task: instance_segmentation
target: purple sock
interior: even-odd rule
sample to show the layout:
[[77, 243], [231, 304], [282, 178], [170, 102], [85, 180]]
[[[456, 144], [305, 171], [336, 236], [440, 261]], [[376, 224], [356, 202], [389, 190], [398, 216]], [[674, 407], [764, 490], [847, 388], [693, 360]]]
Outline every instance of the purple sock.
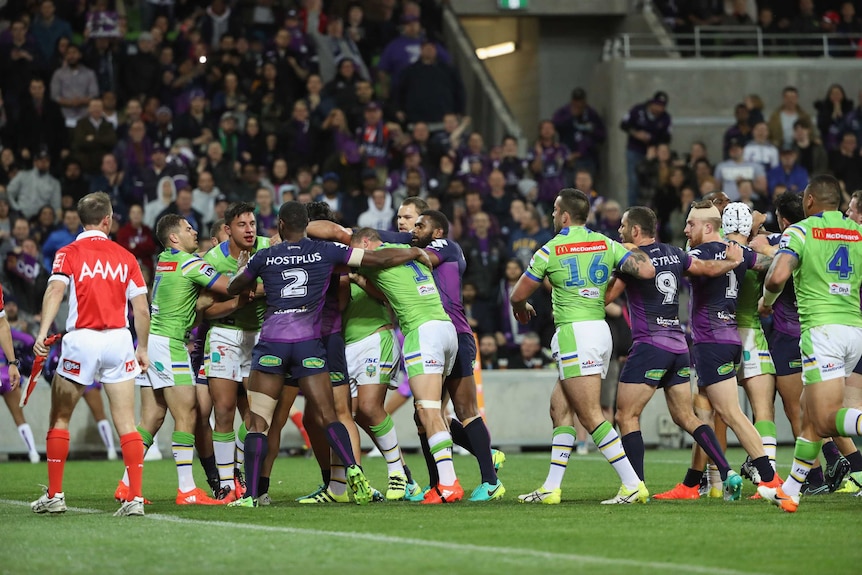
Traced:
[[695, 440], [704, 450], [707, 455], [715, 464], [718, 467], [722, 480], [726, 480], [730, 467], [723, 452], [713, 429], [705, 424], [695, 429], [692, 436]]
[[698, 470], [689, 468], [686, 473], [683, 483], [688, 488], [695, 487], [699, 485], [704, 475], [703, 470]]
[[489, 432], [482, 417], [478, 417], [469, 423], [464, 430], [471, 444], [476, 449], [471, 451], [476, 458], [480, 468], [482, 482], [492, 484], [496, 484], [497, 480], [497, 476], [494, 469], [493, 458], [491, 450], [491, 440]]
[[862, 471], [862, 452], [858, 450], [852, 453], [847, 455], [846, 458], [851, 466], [851, 472], [857, 472]]
[[821, 450], [828, 466], [832, 466], [838, 461], [841, 456], [841, 454], [834, 442], [835, 441], [824, 441]]
[[340, 422], [337, 421], [328, 425], [326, 429], [327, 440], [335, 454], [340, 458], [346, 468], [356, 464], [352, 448], [352, 444], [346, 427]]
[[245, 458], [244, 466], [248, 491], [246, 495], [256, 499], [259, 495], [259, 485], [262, 469], [268, 450], [268, 439], [266, 434], [255, 432], [249, 432], [244, 442]]
[[470, 436], [466, 429], [459, 420], [452, 418], [450, 421], [450, 431], [453, 443], [462, 447], [472, 454], [476, 454], [473, 447]]
[[752, 460], [752, 464], [756, 467], [760, 475], [762, 482], [770, 482], [774, 479], [775, 475], [767, 456], [765, 455]]
[[808, 484], [813, 487], [817, 487], [822, 485], [826, 482], [823, 473], [822, 466], [818, 465], [818, 466], [812, 468], [809, 472], [807, 479]]
[[623, 449], [631, 464], [641, 481], [644, 481], [644, 455], [645, 449], [641, 431], [638, 430], [625, 435], [621, 438]]

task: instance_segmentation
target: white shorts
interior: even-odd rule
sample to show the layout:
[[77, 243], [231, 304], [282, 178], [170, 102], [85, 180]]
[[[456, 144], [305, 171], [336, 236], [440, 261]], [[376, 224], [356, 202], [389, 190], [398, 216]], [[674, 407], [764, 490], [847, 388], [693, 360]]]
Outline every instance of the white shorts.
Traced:
[[748, 379], [759, 375], [768, 374], [775, 374], [775, 368], [765, 335], [761, 329], [757, 328], [738, 328], [739, 333], [742, 344], [742, 360], [741, 367], [738, 373], [738, 380], [742, 382]]
[[458, 342], [455, 328], [451, 321], [431, 320], [424, 323], [414, 330], [404, 334], [404, 342], [402, 351], [409, 377], [426, 374], [441, 374], [447, 377], [452, 371], [458, 349]]
[[239, 330], [221, 327], [212, 327], [208, 336], [209, 348], [209, 361], [206, 374], [207, 378], [220, 378], [240, 382], [249, 377], [251, 369], [252, 357], [252, 351], [259, 338], [259, 332]]
[[75, 330], [64, 335], [61, 341], [61, 354], [57, 370], [58, 374], [69, 380], [82, 385], [89, 385], [96, 381], [106, 384], [122, 382], [134, 379], [141, 372], [136, 359], [130, 330], [124, 328], [101, 331], [87, 329]]
[[561, 380], [588, 375], [600, 375], [603, 379], [607, 374], [613, 346], [612, 336], [609, 327], [604, 320], [593, 320], [572, 323], [558, 327], [551, 341], [551, 350], [558, 367], [559, 376]]
[[814, 327], [803, 331], [800, 341], [800, 347], [803, 369], [803, 383], [810, 384], [840, 378], [848, 377], [862, 357], [862, 327], [854, 327], [834, 324]]
[[184, 343], [161, 335], [150, 334], [148, 347], [149, 365], [147, 372], [140, 375], [136, 379], [136, 385], [147, 386], [157, 390], [177, 386], [190, 386], [194, 384], [191, 372], [191, 363], [188, 351]]
[[349, 344], [345, 348], [348, 375], [351, 380], [351, 385], [358, 385], [381, 384], [389, 385], [396, 370], [396, 365], [400, 363], [401, 355], [397, 345], [397, 340], [393, 330], [385, 330], [371, 335], [359, 341]]

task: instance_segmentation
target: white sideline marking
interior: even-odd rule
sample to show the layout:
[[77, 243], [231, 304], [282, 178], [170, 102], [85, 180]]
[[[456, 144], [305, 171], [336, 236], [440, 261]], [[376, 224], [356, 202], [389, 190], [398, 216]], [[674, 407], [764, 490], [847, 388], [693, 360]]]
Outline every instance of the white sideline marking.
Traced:
[[160, 514], [150, 514], [144, 516], [152, 520], [189, 525], [198, 525], [206, 527], [221, 527], [233, 530], [240, 529], [320, 537], [332, 537], [381, 543], [441, 549], [452, 552], [477, 553], [525, 557], [562, 561], [584, 564], [648, 568], [664, 572], [668, 571], [709, 575], [758, 575], [754, 573], [715, 567], [622, 559], [585, 555], [548, 552], [530, 549], [486, 546], [364, 533], [320, 530], [302, 528], [248, 524], [220, 521], [195, 520]]
[[[207, 527], [220, 527], [233, 530], [239, 529], [319, 537], [330, 537], [371, 542], [441, 549], [452, 552], [477, 553], [524, 557], [596, 565], [648, 568], [657, 571], [691, 573], [707, 575], [758, 575], [757, 573], [717, 567], [657, 562], [566, 553], [557, 553], [530, 549], [486, 546], [364, 533], [322, 530], [277, 526], [269, 526], [220, 521], [195, 520], [160, 514], [147, 514], [145, 518], [155, 521]], [[67, 507], [68, 511], [89, 514], [106, 513], [101, 510], [87, 508]], [[24, 501], [0, 499], [0, 504], [25, 507], [29, 507], [29, 503]]]
[[[95, 509], [74, 507], [67, 507], [67, 511], [88, 514], [95, 514], [104, 513], [104, 511]], [[4, 504], [13, 506], [30, 507], [30, 502], [4, 499], [0, 499], [0, 504]]]

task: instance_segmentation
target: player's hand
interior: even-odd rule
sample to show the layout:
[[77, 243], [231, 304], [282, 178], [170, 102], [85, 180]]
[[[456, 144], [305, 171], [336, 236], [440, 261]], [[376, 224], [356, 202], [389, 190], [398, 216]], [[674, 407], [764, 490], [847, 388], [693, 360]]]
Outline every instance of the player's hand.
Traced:
[[726, 259], [739, 265], [743, 260], [743, 254], [742, 247], [738, 244], [732, 242], [727, 245], [725, 251]]
[[238, 270], [243, 268], [247, 265], [250, 258], [249, 252], [246, 250], [242, 250], [237, 258], [237, 262]]
[[517, 320], [522, 324], [527, 324], [532, 318], [536, 316], [535, 310], [530, 303], [526, 303], [524, 309], [514, 309], [513, 307], [513, 312]]
[[36, 338], [33, 348], [34, 354], [38, 356], [45, 357], [48, 355], [49, 348], [45, 344], [44, 342], [47, 337], [47, 334], [40, 333]]
[[760, 212], [755, 210], [752, 214], [752, 218], [753, 222], [752, 224], [751, 233], [752, 237], [759, 235], [760, 230], [766, 221], [766, 215]]
[[200, 313], [204, 311], [215, 303], [215, 298], [211, 292], [203, 292], [197, 297], [196, 308], [196, 312]]
[[766, 248], [770, 247], [769, 241], [766, 235], [756, 235], [749, 243], [749, 247], [753, 250], [759, 253], [763, 253]]
[[20, 383], [20, 373], [18, 367], [14, 365], [8, 365], [9, 382], [12, 390], [16, 389]]
[[433, 264], [428, 253], [424, 249], [415, 247], [410, 249], [416, 250], [415, 254], [416, 258], [415, 259], [426, 265], [429, 269], [433, 269]]
[[761, 297], [758, 302], [758, 312], [761, 317], [766, 317], [772, 314], [773, 310], [772, 306], [765, 304], [763, 297]]
[[149, 365], [149, 360], [148, 356], [147, 349], [139, 346], [135, 352], [135, 356], [139, 366], [140, 366], [142, 373], [146, 373], [148, 369]]

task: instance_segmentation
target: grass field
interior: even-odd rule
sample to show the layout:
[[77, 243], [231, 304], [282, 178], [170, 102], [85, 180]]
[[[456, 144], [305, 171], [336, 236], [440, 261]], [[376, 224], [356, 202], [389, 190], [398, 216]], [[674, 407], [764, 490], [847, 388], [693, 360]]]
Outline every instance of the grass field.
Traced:
[[[282, 458], [277, 462], [270, 491], [275, 503], [262, 509], [175, 506], [176, 479], [173, 461], [147, 462], [144, 477], [145, 496], [154, 501], [144, 518], [114, 518], [110, 514], [118, 508], [112, 497], [122, 466], [115, 462], [74, 461], [67, 464], [65, 490], [69, 512], [59, 516], [35, 516], [25, 504], [40, 495], [38, 484], [47, 482], [46, 464], [0, 463], [0, 524], [5, 540], [0, 547], [0, 573], [238, 573], [413, 573], [430, 574], [569, 573], [638, 574], [690, 573], [713, 574], [819, 573], [838, 574], [860, 572], [861, 555], [862, 499], [837, 494], [807, 498], [795, 515], [784, 514], [763, 501], [724, 502], [720, 500], [660, 502], [634, 506], [601, 506], [597, 502], [616, 493], [619, 481], [600, 455], [573, 456], [563, 488], [563, 504], [556, 506], [518, 504], [517, 495], [537, 488], [546, 475], [547, 454], [511, 454], [500, 476], [508, 491], [502, 502], [468, 503], [428, 507], [404, 502], [367, 505], [299, 506], [292, 499], [313, 490], [320, 478], [314, 460]], [[682, 478], [688, 463], [688, 451], [651, 451], [646, 455], [647, 486], [654, 492], [664, 491]], [[467, 493], [479, 482], [473, 458], [457, 457], [455, 462]], [[375, 458], [366, 462], [366, 471], [374, 485], [385, 489], [385, 462]], [[407, 460], [418, 476], [425, 476], [420, 455]], [[788, 464], [791, 456], [790, 448], [779, 450], [779, 461]], [[730, 450], [729, 459], [737, 463], [744, 457], [739, 450]], [[203, 474], [195, 462], [198, 485], [205, 485]], [[753, 486], [746, 484], [746, 496], [753, 494]], [[787, 465], [778, 469], [785, 476]]]

